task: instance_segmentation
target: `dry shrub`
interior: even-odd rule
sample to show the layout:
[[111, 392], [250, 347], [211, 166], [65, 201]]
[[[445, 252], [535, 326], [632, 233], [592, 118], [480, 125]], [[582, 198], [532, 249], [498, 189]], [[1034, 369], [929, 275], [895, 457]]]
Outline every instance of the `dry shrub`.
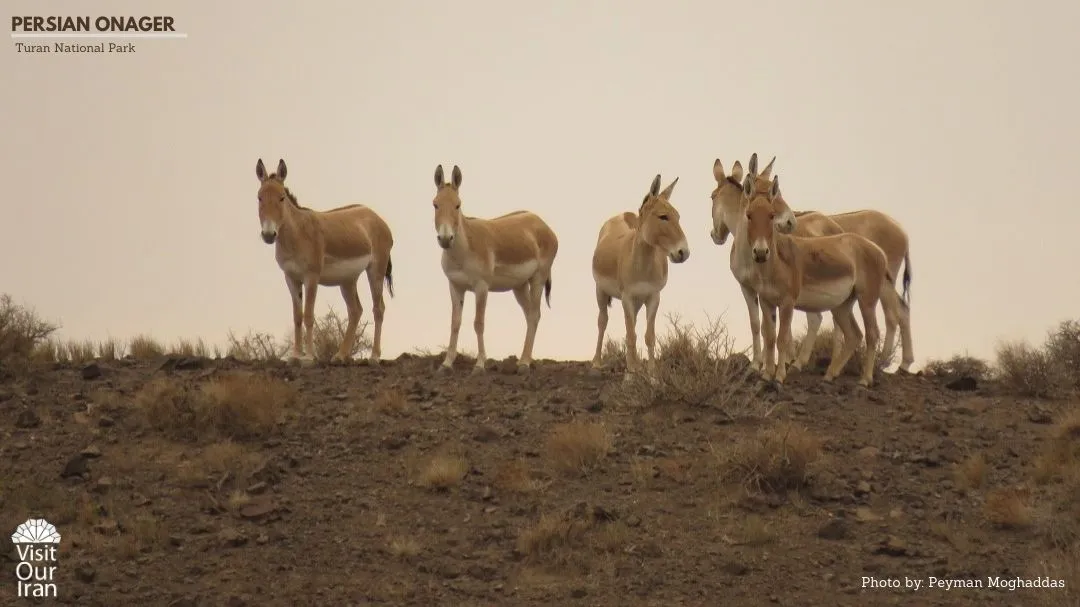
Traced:
[[32, 308], [18, 303], [8, 294], [0, 294], [0, 376], [4, 369], [13, 369], [17, 366], [24, 367], [37, 347], [44, 342], [58, 329], [59, 325], [47, 321], [39, 317]]
[[283, 381], [261, 374], [237, 372], [223, 375], [197, 387], [187, 385], [173, 378], [158, 378], [146, 384], [135, 397], [135, 405], [143, 414], [148, 425], [176, 440], [194, 440], [211, 435], [241, 440], [261, 438], [272, 433], [281, 419], [284, 411], [295, 399], [295, 390]]
[[997, 349], [997, 365], [999, 378], [1006, 389], [1019, 395], [1035, 397], [1052, 397], [1060, 394], [1068, 385], [1068, 375], [1046, 348], [1036, 348], [1023, 341], [1001, 343]]
[[776, 540], [777, 535], [767, 520], [762, 516], [755, 514], [750, 514], [739, 518], [737, 522], [738, 526], [734, 531], [735, 538], [734, 539], [737, 544], [751, 546], [760, 546], [772, 543]]
[[561, 473], [583, 475], [596, 468], [613, 448], [613, 436], [604, 424], [576, 420], [571, 422], [556, 425], [552, 430], [547, 441], [547, 457], [550, 464]]
[[180, 339], [169, 348], [168, 353], [174, 356], [209, 358], [211, 354], [211, 350], [202, 338], [193, 341]]
[[625, 342], [607, 338], [604, 343], [601, 356], [601, 363], [604, 367], [613, 369], [620, 372], [625, 371]]
[[1005, 529], [1019, 529], [1028, 527], [1033, 523], [1032, 500], [1031, 490], [1024, 488], [1009, 488], [995, 490], [989, 493], [983, 506], [984, 517], [994, 526]]
[[969, 377], [979, 381], [983, 381], [992, 378], [992, 366], [986, 361], [966, 354], [964, 355], [956, 355], [947, 360], [934, 359], [929, 361], [924, 365], [923, 370], [926, 374], [951, 379]]
[[469, 470], [469, 465], [464, 455], [455, 451], [436, 453], [421, 468], [416, 480], [418, 486], [436, 491], [445, 491], [460, 484]]
[[131, 339], [128, 346], [128, 355], [137, 360], [150, 360], [159, 358], [165, 355], [165, 347], [159, 342], [150, 336], [145, 334], [140, 334]]
[[1044, 346], [1050, 359], [1061, 368], [1063, 377], [1072, 389], [1080, 388], [1080, 321], [1072, 320], [1067, 320], [1062, 322], [1050, 333]]
[[252, 476], [266, 461], [266, 457], [248, 446], [227, 439], [206, 446], [196, 456], [178, 463], [176, 467], [176, 478], [183, 487], [204, 488], [210, 486], [211, 482], [220, 482], [223, 486], [226, 480], [232, 480], [231, 486], [245, 489], [251, 484]]
[[753, 436], [736, 440], [722, 449], [714, 448], [722, 484], [738, 483], [750, 489], [762, 492], [780, 493], [802, 488], [809, 480], [822, 458], [823, 440], [801, 427], [787, 421], [759, 429]]
[[1043, 451], [1036, 461], [1034, 475], [1036, 483], [1043, 485], [1052, 484], [1044, 497], [1044, 516], [1040, 517], [1041, 534], [1051, 547], [1064, 550], [1080, 549], [1080, 410], [1074, 410], [1062, 418], [1055, 427]]
[[[825, 328], [819, 328], [811, 352], [808, 364], [810, 368], [826, 369], [831, 362], [834, 337], [838, 331], [835, 327]], [[880, 325], [881, 335], [875, 360], [875, 370], [880, 371], [891, 365], [898, 349], [900, 341], [899, 328], [897, 329], [896, 340], [891, 351], [885, 352], [884, 333], [884, 325]], [[862, 360], [865, 354], [866, 344], [863, 338], [857, 346], [855, 352], [842, 370], [842, 375], [855, 376], [861, 376]], [[796, 354], [807, 337], [806, 331], [797, 339], [793, 339], [793, 346]]]
[[515, 459], [500, 465], [496, 472], [493, 483], [496, 489], [510, 493], [527, 494], [539, 492], [546, 488], [549, 483], [532, 472], [525, 460]]
[[84, 363], [92, 361], [96, 358], [98, 351], [97, 345], [92, 340], [69, 340], [66, 344], [69, 361], [76, 363]]
[[1035, 479], [1037, 483], [1042, 484], [1055, 481], [1076, 481], [1080, 484], [1080, 409], [1075, 409], [1062, 417], [1055, 427], [1050, 440], [1036, 462], [1035, 471]]
[[[53, 337], [49, 337], [39, 342], [33, 349], [30, 355], [30, 360], [40, 363], [62, 363], [67, 362], [67, 351], [63, 344]], [[0, 356], [0, 365], [3, 360]]]
[[689, 323], [683, 324], [677, 316], [669, 316], [669, 331], [658, 339], [656, 360], [651, 363], [646, 374], [633, 377], [629, 383], [621, 386], [628, 401], [637, 406], [650, 406], [664, 404], [717, 407], [733, 415], [740, 414], [749, 409], [752, 396], [747, 388], [747, 381], [754, 376], [745, 356], [733, 354], [733, 340], [720, 320], [710, 319], [707, 324], [699, 328]]
[[985, 482], [988, 466], [985, 458], [982, 453], [977, 453], [957, 464], [954, 470], [954, 477], [957, 488], [964, 492], [981, 488]]
[[279, 360], [289, 352], [291, 345], [289, 340], [279, 340], [267, 333], [250, 331], [245, 335], [241, 337], [230, 331], [227, 336], [226, 355], [244, 361], [256, 361]]
[[[322, 361], [329, 361], [337, 352], [344, 339], [348, 322], [347, 316], [342, 318], [332, 307], [321, 317], [316, 318], [313, 327], [313, 341], [316, 359]], [[352, 359], [370, 352], [372, 344], [367, 334], [369, 323], [365, 321], [358, 324], [353, 342], [349, 348], [349, 354]]]

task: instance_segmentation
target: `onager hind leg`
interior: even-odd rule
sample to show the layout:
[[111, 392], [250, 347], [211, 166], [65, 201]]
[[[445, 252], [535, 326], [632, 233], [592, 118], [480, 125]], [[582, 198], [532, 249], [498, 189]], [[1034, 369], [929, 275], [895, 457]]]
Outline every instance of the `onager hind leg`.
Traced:
[[855, 302], [853, 298], [843, 304], [832, 312], [834, 324], [843, 334], [842, 342], [838, 340], [833, 344], [842, 344], [839, 352], [833, 356], [824, 377], [824, 381], [831, 382], [842, 373], [845, 366], [855, 352], [856, 348], [862, 337], [861, 332], [855, 321], [853, 310]]
[[[598, 307], [598, 316], [597, 321], [598, 335], [592, 365], [592, 370], [598, 370], [602, 368], [602, 354], [606, 330], [609, 320], [609, 314], [608, 309], [611, 303], [612, 298], [603, 293], [598, 287], [596, 293], [596, 299]], [[517, 299], [521, 303], [521, 297]]]
[[894, 354], [895, 338], [888, 324], [891, 317], [898, 324], [901, 343], [901, 360], [897, 372], [907, 372], [914, 359], [912, 348], [910, 324], [910, 310], [893, 288], [885, 286], [881, 293], [881, 304], [885, 311], [886, 323], [886, 330], [884, 350], [886, 354]]
[[452, 306], [451, 315], [451, 328], [450, 337], [445, 358], [437, 372], [444, 373], [450, 371], [457, 354], [457, 349], [464, 302], [465, 290], [458, 287], [450, 281], [449, 287]]
[[331, 363], [343, 363], [351, 358], [353, 345], [356, 340], [356, 332], [363, 309], [358, 293], [356, 281], [339, 287], [346, 306], [348, 319], [346, 329], [337, 353], [331, 359]]
[[371, 350], [369, 360], [372, 364], [379, 364], [381, 357], [381, 341], [385, 309], [384, 290], [385, 272], [375, 272], [369, 267], [367, 274], [372, 300], [372, 311], [374, 322]]
[[815, 312], [807, 312], [807, 329], [806, 334], [799, 347], [797, 355], [794, 361], [791, 365], [792, 370], [799, 371], [806, 367], [809, 363], [816, 344], [816, 337], [823, 319], [823, 314]]
[[870, 387], [873, 383], [877, 352], [877, 348], [880, 336], [876, 313], [877, 309], [877, 301], [868, 301], [860, 299], [859, 304], [863, 319], [865, 331], [865, 351], [862, 363], [863, 363], [862, 374], [858, 383], [865, 387]]
[[519, 289], [514, 290], [515, 296], [524, 313], [526, 320], [526, 335], [521, 358], [518, 362], [518, 373], [527, 373], [532, 365], [532, 353], [541, 313], [541, 303], [545, 278], [537, 277]]

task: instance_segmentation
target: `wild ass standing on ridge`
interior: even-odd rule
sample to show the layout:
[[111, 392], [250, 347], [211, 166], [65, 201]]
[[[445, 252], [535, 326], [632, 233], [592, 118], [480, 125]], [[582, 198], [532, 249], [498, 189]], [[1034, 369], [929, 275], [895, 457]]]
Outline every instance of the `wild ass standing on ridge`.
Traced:
[[486, 363], [484, 340], [484, 324], [488, 292], [512, 291], [526, 318], [527, 328], [522, 354], [518, 362], [518, 373], [527, 372], [532, 364], [532, 352], [541, 312], [541, 295], [545, 296], [550, 309], [551, 271], [558, 248], [558, 237], [541, 218], [532, 212], [521, 210], [491, 219], [470, 218], [462, 213], [459, 192], [463, 176], [458, 166], [453, 166], [450, 184], [445, 182], [442, 164], [435, 169], [434, 221], [439, 245], [442, 249], [441, 265], [449, 284], [452, 307], [450, 342], [439, 372], [449, 371], [456, 357], [465, 291], [473, 291], [476, 301], [474, 327], [477, 339], [477, 359], [473, 373], [484, 372]]
[[[316, 293], [318, 285], [339, 287], [347, 308], [348, 322], [344, 338], [331, 362], [343, 362], [349, 359], [363, 309], [358, 295], [357, 284], [360, 274], [366, 272], [373, 301], [374, 331], [369, 361], [378, 364], [381, 353], [381, 338], [384, 315], [383, 281], [393, 298], [391, 252], [393, 240], [390, 228], [380, 216], [364, 205], [354, 204], [319, 212], [301, 206], [284, 183], [288, 169], [283, 159], [279, 160], [277, 171], [268, 175], [261, 158], [257, 161], [256, 172], [260, 185], [257, 196], [262, 239], [268, 244], [275, 244], [275, 258], [285, 277], [293, 305], [294, 341], [292, 358], [307, 361], [314, 360], [313, 328]], [[302, 324], [306, 329], [306, 340], [302, 332]]]
[[626, 335], [625, 342], [627, 377], [638, 367], [636, 319], [642, 305], [646, 307], [646, 325], [645, 340], [650, 361], [655, 355], [655, 322], [660, 300], [660, 294], [668, 280], [668, 262], [681, 263], [688, 259], [690, 252], [686, 237], [680, 225], [680, 216], [669, 200], [678, 177], [661, 192], [661, 176], [657, 174], [637, 213], [625, 212], [610, 218], [601, 226], [592, 262], [598, 309], [598, 334], [592, 366], [595, 371], [601, 367], [601, 355], [608, 319], [608, 309], [613, 298], [621, 301], [624, 313]]
[[[906, 263], [903, 285], [906, 300], [910, 281], [910, 265], [907, 235], [895, 220], [880, 211], [865, 210], [829, 215], [814, 211], [793, 212], [779, 193], [774, 200], [775, 227], [780, 233], [806, 237], [833, 235], [848, 232], [860, 234], [880, 246], [888, 258], [890, 271], [894, 277], [899, 275], [901, 265]], [[730, 227], [745, 210], [742, 189], [742, 167], [736, 162], [731, 176], [725, 175], [721, 162], [718, 158], [714, 163], [713, 172], [718, 184], [712, 195], [713, 229], [711, 235], [715, 244], [723, 244], [730, 232]], [[898, 309], [883, 304], [886, 325], [885, 352], [891, 352], [895, 344], [896, 330], [899, 325], [902, 350], [902, 357], [899, 368], [905, 372], [914, 361], [910, 327], [910, 309], [905, 305]], [[807, 312], [808, 329], [797, 356], [794, 351], [787, 353], [794, 369], [802, 369], [809, 361], [817, 332], [822, 320], [821, 313]], [[753, 318], [758, 315], [757, 305], [744, 290], [751, 317], [751, 326], [754, 342], [755, 367], [760, 366], [758, 330]], [[755, 180], [756, 191], [767, 192], [775, 156]], [[840, 355], [842, 332], [838, 330], [834, 332], [832, 356]], [[751, 173], [756, 169], [757, 157], [756, 152], [750, 159]]]
[[[764, 321], [765, 378], [783, 382], [786, 376], [787, 357], [783, 354], [791, 351], [791, 323], [795, 309], [817, 312], [831, 311], [836, 324], [844, 334], [843, 347], [838, 357], [833, 358], [825, 374], [826, 382], [835, 379], [854, 353], [862, 336], [852, 313], [853, 304], [858, 303], [865, 327], [866, 348], [859, 385], [872, 386], [879, 335], [876, 312], [879, 299], [886, 307], [899, 307], [904, 305], [895, 288], [893, 275], [888, 270], [886, 256], [879, 246], [861, 235], [850, 233], [819, 237], [801, 237], [782, 234], [776, 229], [774, 203], [780, 192], [778, 179], [774, 176], [768, 194], [757, 191], [755, 175], [752, 171], [745, 177], [743, 192], [747, 200], [745, 217], [736, 228], [733, 246], [740, 256], [749, 256], [755, 264], [750, 281], [758, 297]], [[777, 307], [779, 307], [779, 332], [777, 328]]]

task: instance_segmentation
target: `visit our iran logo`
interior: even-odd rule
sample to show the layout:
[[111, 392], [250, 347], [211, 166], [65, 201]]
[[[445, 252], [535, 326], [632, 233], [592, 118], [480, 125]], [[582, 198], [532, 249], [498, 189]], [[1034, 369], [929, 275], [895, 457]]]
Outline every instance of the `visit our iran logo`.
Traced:
[[44, 519], [29, 519], [17, 527], [11, 538], [17, 549], [19, 561], [16, 566], [17, 592], [18, 597], [57, 597], [57, 587], [55, 581], [57, 558], [57, 550], [62, 537], [53, 524]]

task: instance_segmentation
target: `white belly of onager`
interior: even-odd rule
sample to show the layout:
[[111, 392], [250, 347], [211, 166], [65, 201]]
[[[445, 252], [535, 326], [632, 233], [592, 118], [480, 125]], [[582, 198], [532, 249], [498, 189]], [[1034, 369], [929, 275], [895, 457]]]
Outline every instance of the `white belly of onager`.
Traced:
[[319, 278], [319, 284], [326, 286], [336, 286], [355, 282], [362, 273], [366, 271], [371, 262], [371, 255], [350, 258], [333, 258], [327, 257], [324, 262], [322, 271]]
[[833, 310], [840, 306], [851, 297], [855, 284], [854, 278], [842, 278], [819, 283], [803, 285], [795, 307], [803, 312], [825, 312]]
[[528, 282], [535, 274], [539, 266], [539, 260], [531, 260], [517, 264], [497, 264], [495, 268], [489, 284], [489, 289], [496, 292], [503, 291], [508, 291], [518, 287]]

